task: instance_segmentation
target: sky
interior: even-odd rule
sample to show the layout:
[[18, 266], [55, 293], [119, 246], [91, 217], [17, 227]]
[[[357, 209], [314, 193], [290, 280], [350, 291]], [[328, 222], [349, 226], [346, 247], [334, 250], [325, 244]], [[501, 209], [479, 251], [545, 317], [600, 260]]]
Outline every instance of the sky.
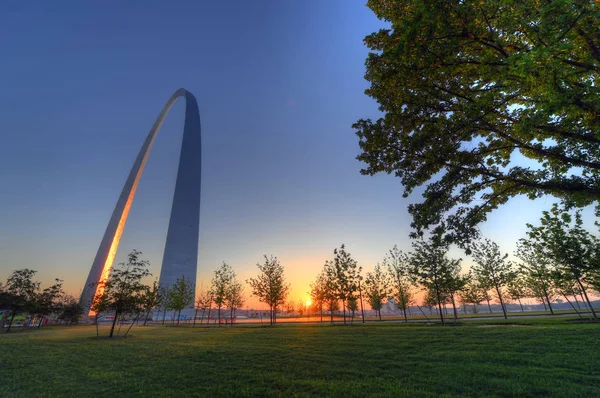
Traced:
[[[419, 195], [403, 200], [400, 180], [388, 175], [361, 176], [358, 141], [351, 126], [358, 118], [378, 118], [377, 102], [365, 95], [364, 62], [368, 52], [362, 38], [384, 26], [364, 4], [365, 0], [255, 1], [22, 2], [11, 0], [0, 4], [0, 197], [0, 281], [16, 269], [33, 268], [45, 285], [60, 277], [66, 290], [78, 297], [120, 192], [139, 149], [162, 106], [176, 89], [184, 87], [198, 98], [203, 134], [201, 211], [197, 286], [209, 286], [213, 271], [224, 261], [231, 265], [242, 281], [257, 274], [256, 265], [265, 254], [278, 256], [292, 285], [291, 299], [308, 299], [309, 283], [342, 243], [367, 272], [395, 245], [409, 251], [410, 218], [405, 207]], [[175, 104], [157, 137], [132, 207], [115, 262], [123, 261], [133, 248], [142, 252], [156, 278], [159, 274], [172, 199], [183, 125], [184, 101]], [[535, 223], [553, 200], [516, 198], [495, 212], [482, 227], [483, 234], [499, 243], [504, 252], [513, 252], [517, 238], [525, 237], [525, 222]], [[465, 255], [456, 250], [452, 254], [466, 259]], [[257, 306], [255, 298], [247, 304]]]

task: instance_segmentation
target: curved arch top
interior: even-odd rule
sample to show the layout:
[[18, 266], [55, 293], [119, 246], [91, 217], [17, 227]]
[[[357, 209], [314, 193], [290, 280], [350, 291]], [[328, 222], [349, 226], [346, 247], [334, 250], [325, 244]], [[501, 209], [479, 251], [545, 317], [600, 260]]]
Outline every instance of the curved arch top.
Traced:
[[112, 266], [137, 188], [152, 146], [167, 114], [178, 98], [185, 97], [186, 103], [184, 129], [176, 182], [159, 283], [163, 286], [171, 286], [179, 277], [184, 276], [195, 285], [197, 265], [201, 179], [201, 132], [200, 117], [196, 98], [187, 90], [180, 88], [174, 92], [160, 112], [138, 154], [122, 190], [107, 227], [83, 289], [80, 301], [87, 312], [95, 295], [102, 293], [102, 285], [97, 283], [105, 280], [109, 277]]

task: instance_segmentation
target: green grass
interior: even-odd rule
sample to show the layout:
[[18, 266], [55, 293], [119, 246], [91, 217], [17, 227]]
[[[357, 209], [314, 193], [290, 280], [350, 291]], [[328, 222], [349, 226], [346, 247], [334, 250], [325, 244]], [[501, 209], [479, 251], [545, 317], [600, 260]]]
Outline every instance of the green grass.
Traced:
[[[600, 325], [568, 319], [533, 319], [466, 322], [457, 326], [385, 324], [355, 325], [351, 327], [322, 325], [279, 325], [275, 328], [246, 326], [226, 327], [134, 327], [131, 339], [96, 339], [94, 327], [48, 328], [37, 331], [0, 335], [0, 397], [61, 396], [251, 396], [379, 396], [383, 397], [398, 396], [598, 396], [600, 389]], [[522, 327], [506, 326], [515, 323]]]

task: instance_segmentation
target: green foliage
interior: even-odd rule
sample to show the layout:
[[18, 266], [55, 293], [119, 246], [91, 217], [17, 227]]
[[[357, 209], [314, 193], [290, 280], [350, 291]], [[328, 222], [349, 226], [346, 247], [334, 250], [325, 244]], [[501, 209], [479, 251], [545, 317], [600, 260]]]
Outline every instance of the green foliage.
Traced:
[[371, 84], [365, 93], [377, 100], [384, 116], [376, 121], [361, 119], [354, 125], [362, 152], [357, 158], [368, 165], [361, 173], [371, 175], [380, 172], [392, 173], [400, 177], [407, 197], [417, 187], [426, 185], [423, 202], [408, 206], [413, 218], [414, 236], [421, 236], [424, 230], [446, 223], [449, 240], [464, 244], [479, 234], [476, 227], [492, 211], [512, 197], [523, 194], [532, 199], [549, 194], [579, 206], [596, 203], [599, 212], [600, 132], [600, 8], [595, 1], [469, 1], [449, 0], [432, 3], [415, 0], [369, 0], [368, 5], [380, 19], [389, 22], [391, 26], [367, 36], [364, 41], [371, 50], [366, 62], [366, 78]]

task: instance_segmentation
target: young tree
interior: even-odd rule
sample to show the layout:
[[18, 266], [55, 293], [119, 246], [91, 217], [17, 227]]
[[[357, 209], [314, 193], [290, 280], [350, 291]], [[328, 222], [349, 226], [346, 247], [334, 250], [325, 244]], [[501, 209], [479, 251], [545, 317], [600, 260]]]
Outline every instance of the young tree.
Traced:
[[62, 298], [62, 301], [60, 306], [61, 310], [58, 320], [62, 320], [67, 324], [76, 324], [79, 320], [83, 314], [84, 309], [82, 305], [73, 296], [65, 294]]
[[385, 301], [391, 292], [390, 285], [385, 273], [382, 269], [379, 263], [374, 268], [374, 272], [367, 272], [365, 280], [365, 292], [371, 308], [377, 312], [380, 322], [382, 319], [381, 314], [381, 310]]
[[174, 311], [177, 315], [177, 320], [176, 325], [179, 326], [180, 319], [182, 310], [191, 306], [194, 302], [194, 297], [195, 293], [194, 288], [194, 282], [186, 278], [182, 274], [168, 291], [169, 300], [168, 298], [168, 309]]
[[284, 304], [289, 292], [290, 285], [285, 282], [284, 269], [276, 257], [263, 255], [265, 260], [264, 264], [257, 263], [257, 267], [261, 273], [255, 278], [251, 278], [246, 281], [252, 288], [252, 294], [258, 297], [260, 301], [265, 303], [269, 306], [271, 315], [270, 320], [271, 325], [276, 324], [276, 311], [278, 307]]
[[287, 301], [283, 306], [286, 314], [289, 315], [293, 313], [295, 309], [295, 303], [292, 301]]
[[600, 267], [600, 240], [583, 228], [583, 222], [580, 211], [576, 211], [573, 216], [567, 209], [554, 204], [551, 211], [544, 211], [540, 226], [527, 225], [529, 229], [527, 233], [529, 239], [521, 239], [520, 243], [546, 259], [550, 263], [554, 265], [555, 269], [565, 275], [571, 275], [581, 290], [596, 322], [598, 317], [591, 303], [585, 286], [588, 278]]
[[522, 273], [518, 272], [511, 272], [506, 286], [507, 290], [508, 297], [513, 300], [516, 300], [519, 304], [522, 312], [524, 312], [523, 305], [521, 301], [522, 298], [526, 297], [527, 293], [527, 286]]
[[114, 312], [114, 317], [109, 334], [109, 338], [113, 337], [115, 325], [118, 319], [125, 313], [138, 313], [142, 295], [147, 287], [141, 281], [146, 277], [150, 275], [148, 268], [150, 262], [140, 259], [141, 252], [134, 250], [128, 255], [127, 263], [121, 263], [116, 267], [113, 268], [109, 277], [106, 281], [98, 282], [101, 286], [101, 293], [94, 297], [91, 306], [91, 310], [98, 314], [101, 312], [110, 311]]
[[475, 264], [471, 267], [476, 277], [484, 286], [493, 288], [496, 293], [506, 320], [507, 314], [504, 303], [502, 291], [510, 279], [511, 273], [511, 264], [506, 261], [508, 254], [502, 255], [497, 244], [487, 239], [485, 239], [473, 244], [471, 249]]
[[159, 296], [161, 299], [158, 305], [159, 315], [161, 311], [163, 315], [162, 318], [162, 325], [164, 325], [167, 312], [170, 305], [169, 300], [169, 287], [165, 286], [159, 286]]
[[310, 286], [311, 289], [310, 294], [313, 307], [318, 310], [320, 314], [321, 322], [323, 322], [323, 309], [327, 299], [327, 277], [324, 272], [320, 272], [314, 282]]
[[551, 302], [554, 295], [554, 290], [552, 273], [552, 269], [548, 263], [548, 259], [533, 246], [524, 244], [522, 240], [517, 243], [517, 250], [516, 255], [524, 262], [518, 266], [526, 286], [530, 292], [530, 296], [540, 300], [544, 305], [550, 309], [551, 314], [554, 314]]
[[224, 262], [219, 269], [215, 270], [214, 276], [212, 282], [213, 299], [215, 304], [217, 307], [217, 314], [219, 326], [221, 323], [221, 309], [226, 303], [226, 299], [228, 291], [230, 287], [231, 283], [235, 277], [235, 273], [229, 265]]
[[334, 249], [334, 261], [326, 263], [326, 271], [335, 293], [338, 299], [342, 301], [344, 324], [346, 324], [346, 309], [348, 306], [348, 300], [354, 298], [358, 288], [358, 282], [360, 275], [362, 269], [346, 250], [343, 243], [339, 249]]
[[47, 288], [40, 292], [35, 294], [33, 307], [35, 314], [39, 316], [37, 328], [40, 328], [45, 318], [49, 315], [58, 312], [61, 307], [61, 301], [60, 301], [64, 294], [62, 287], [63, 280], [55, 279], [55, 284]]
[[299, 299], [296, 305], [296, 309], [300, 317], [304, 316], [305, 315], [306, 307], [304, 300]]
[[473, 309], [473, 314], [478, 314], [477, 305], [486, 299], [486, 295], [484, 290], [470, 272], [466, 278], [467, 283], [459, 294], [461, 301], [466, 308], [466, 304], [471, 304]]
[[144, 319], [143, 326], [146, 326], [150, 314], [155, 308], [160, 307], [161, 303], [163, 299], [162, 292], [159, 286], [158, 281], [154, 280], [152, 287], [146, 286], [142, 295], [141, 300], [141, 309], [144, 314]]
[[196, 301], [194, 319], [194, 325], [196, 324], [197, 313], [200, 309], [202, 311], [201, 320], [200, 324], [202, 324], [206, 310], [209, 310], [212, 302], [212, 292], [205, 289], [201, 289], [198, 295], [198, 299]]
[[383, 263], [387, 267], [391, 282], [392, 291], [391, 292], [395, 300], [397, 308], [403, 311], [405, 322], [407, 322], [407, 310], [412, 301], [412, 292], [410, 291], [410, 287], [413, 282], [410, 271], [411, 267], [409, 255], [398, 249], [396, 245], [388, 252]]
[[434, 235], [432, 235], [429, 241], [419, 241], [413, 242], [413, 252], [410, 257], [411, 269], [411, 275], [424, 287], [433, 293], [437, 303], [442, 324], [445, 324], [442, 308], [442, 303], [448, 299], [445, 296], [452, 281], [457, 268], [459, 268], [460, 259], [456, 260], [447, 258], [448, 245], [442, 242], [440, 230]]
[[[493, 1], [448, 1], [432, 3], [416, 0], [396, 1], [369, 0], [367, 4], [379, 18], [392, 24], [364, 38], [372, 52], [368, 55], [366, 78], [371, 84], [366, 93], [378, 101], [383, 116], [376, 121], [360, 120], [354, 125], [362, 152], [357, 158], [368, 165], [361, 173], [372, 175], [379, 172], [393, 173], [401, 179], [407, 197], [417, 187], [427, 184], [423, 202], [409, 206], [416, 236], [445, 222], [452, 240], [462, 244], [477, 235], [477, 225], [486, 220], [487, 215], [514, 196], [524, 194], [533, 199], [548, 194], [583, 206], [595, 203], [600, 212], [600, 138], [597, 133], [600, 108], [597, 83], [600, 41], [597, 22], [600, 18], [600, 7], [593, 1], [544, 1], [526, 0], [508, 3]], [[527, 156], [529, 163], [514, 161], [516, 152]]]
[[460, 275], [460, 260], [453, 260], [451, 263], [451, 268], [449, 271], [449, 277], [444, 291], [446, 294], [448, 300], [452, 306], [453, 310], [454, 320], [456, 323], [458, 316], [456, 303], [456, 299], [468, 283], [468, 275]]
[[354, 315], [355, 317], [355, 312], [358, 311], [358, 297], [354, 296], [352, 296], [347, 300], [347, 304], [349, 312], [351, 312], [351, 321], [349, 322], [353, 323]]
[[10, 312], [10, 319], [8, 324], [7, 333], [10, 332], [14, 319], [17, 314], [30, 312], [35, 309], [35, 300], [40, 288], [40, 282], [33, 281], [33, 277], [37, 271], [29, 269], [14, 270], [7, 280], [4, 290], [3, 307]]
[[241, 308], [244, 304], [245, 300], [244, 295], [244, 288], [241, 282], [239, 282], [235, 276], [234, 276], [230, 284], [225, 298], [225, 302], [227, 306], [230, 310], [230, 314], [231, 324], [233, 324], [236, 309]]

